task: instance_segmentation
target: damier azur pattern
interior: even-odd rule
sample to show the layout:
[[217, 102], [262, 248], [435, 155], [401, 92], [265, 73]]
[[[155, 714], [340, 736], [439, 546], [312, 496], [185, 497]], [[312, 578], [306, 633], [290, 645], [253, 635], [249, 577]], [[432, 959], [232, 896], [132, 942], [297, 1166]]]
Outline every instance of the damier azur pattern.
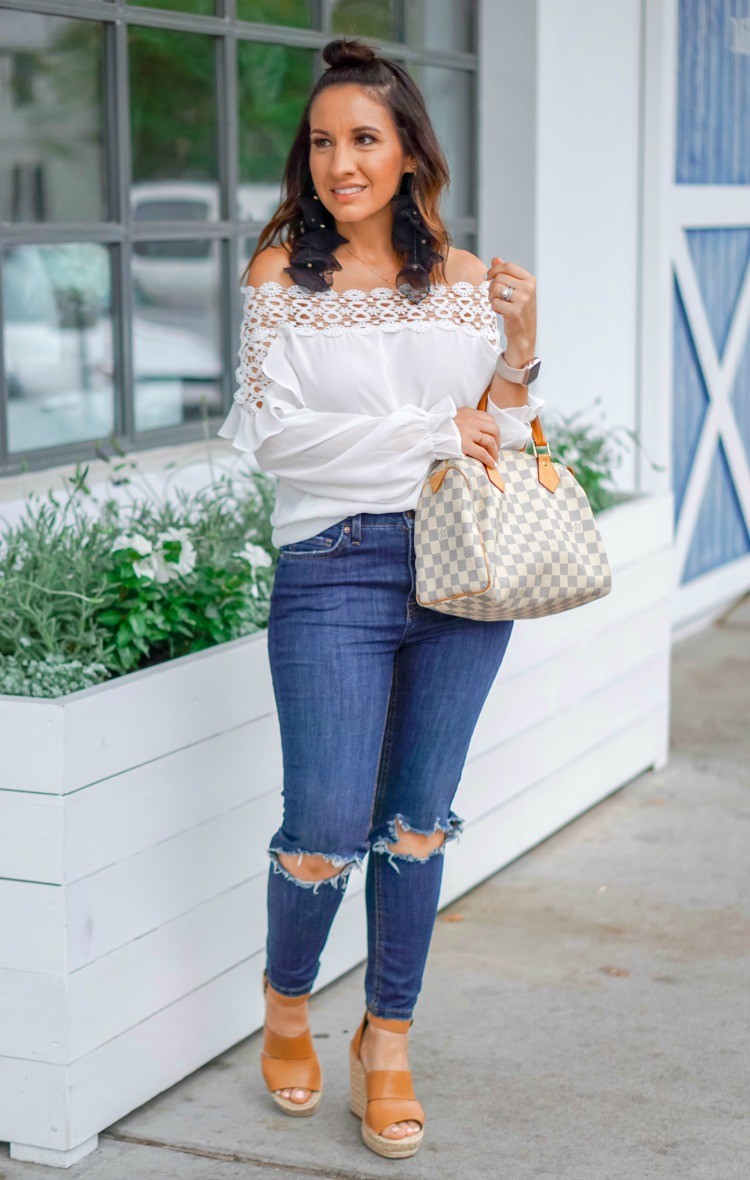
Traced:
[[[553, 494], [539, 482], [535, 455], [501, 448], [497, 467], [506, 487], [502, 493], [491, 482], [480, 460], [464, 455], [434, 462], [425, 480], [415, 514], [416, 599], [420, 605], [462, 617], [485, 621], [540, 617], [571, 609], [610, 593], [612, 571], [587, 496], [565, 464], [552, 463], [561, 480]], [[429, 479], [442, 469], [447, 471], [438, 492], [432, 492]]]

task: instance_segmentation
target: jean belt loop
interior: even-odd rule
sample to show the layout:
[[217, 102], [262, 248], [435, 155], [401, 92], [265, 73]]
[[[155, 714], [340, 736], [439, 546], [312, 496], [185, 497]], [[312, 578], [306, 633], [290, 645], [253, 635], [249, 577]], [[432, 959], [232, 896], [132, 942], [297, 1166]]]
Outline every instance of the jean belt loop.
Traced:
[[351, 532], [352, 540], [358, 544], [361, 543], [361, 534], [362, 528], [361, 513], [356, 513], [351, 518], [352, 531]]

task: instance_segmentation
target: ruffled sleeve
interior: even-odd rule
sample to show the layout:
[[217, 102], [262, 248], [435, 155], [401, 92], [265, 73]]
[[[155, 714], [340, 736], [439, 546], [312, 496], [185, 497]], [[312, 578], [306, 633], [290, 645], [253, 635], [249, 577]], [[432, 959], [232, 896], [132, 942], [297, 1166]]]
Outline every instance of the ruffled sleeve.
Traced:
[[528, 396], [528, 404], [503, 408], [497, 406], [488, 395], [486, 408], [493, 416], [500, 429], [500, 449], [506, 449], [525, 450], [532, 438], [532, 433], [530, 424], [537, 414], [546, 403], [545, 399], [535, 397], [529, 389]]
[[243, 287], [244, 305], [240, 336], [239, 363], [235, 373], [237, 384], [232, 408], [217, 433], [219, 437], [230, 439], [239, 450], [254, 453], [265, 439], [281, 431], [284, 426], [284, 416], [305, 405], [297, 376], [286, 354], [285, 316], [278, 296], [268, 296], [255, 287]]
[[442, 459], [462, 455], [463, 451], [461, 434], [454, 419], [457, 413], [457, 407], [454, 401], [450, 396], [446, 396], [434, 405], [427, 413], [427, 423], [431, 439], [432, 455], [434, 459]]

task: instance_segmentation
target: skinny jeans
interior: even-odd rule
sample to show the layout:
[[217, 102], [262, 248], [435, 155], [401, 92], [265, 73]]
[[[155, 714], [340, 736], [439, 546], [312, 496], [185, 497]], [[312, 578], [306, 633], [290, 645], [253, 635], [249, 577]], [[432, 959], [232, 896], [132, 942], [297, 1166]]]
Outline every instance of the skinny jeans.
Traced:
[[[325, 943], [354, 868], [365, 873], [368, 955], [365, 979], [365, 1002], [369, 1012], [387, 1019], [411, 1019], [418, 997], [436, 917], [446, 846], [459, 838], [465, 821], [451, 809], [475, 726], [503, 659], [514, 622], [468, 620], [420, 606], [415, 599], [414, 511], [352, 514], [310, 538], [281, 546], [270, 603], [268, 647], [283, 755], [283, 820], [268, 846], [266, 973], [272, 988], [291, 997], [308, 993], [314, 985]], [[278, 853], [316, 854], [340, 869], [333, 877], [307, 882], [286, 870], [278, 858]], [[400, 828], [422, 834], [445, 833], [444, 842], [421, 857], [389, 848], [398, 838]]]

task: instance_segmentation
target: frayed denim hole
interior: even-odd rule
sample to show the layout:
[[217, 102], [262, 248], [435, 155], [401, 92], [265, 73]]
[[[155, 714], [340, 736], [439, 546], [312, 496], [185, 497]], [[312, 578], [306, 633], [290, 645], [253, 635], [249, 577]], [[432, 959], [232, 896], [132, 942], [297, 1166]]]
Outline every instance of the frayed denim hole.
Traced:
[[[437, 855], [444, 855], [447, 844], [451, 841], [459, 841], [466, 821], [451, 811], [448, 820], [442, 821], [438, 818], [431, 830], [418, 829], [411, 824], [406, 817], [399, 813], [387, 822], [388, 835], [378, 837], [371, 845], [371, 852], [384, 853], [388, 856], [388, 863], [399, 873], [396, 858], [407, 861], [423, 863]], [[439, 830], [445, 832], [445, 839], [425, 856], [419, 857], [413, 854], [394, 851], [388, 848], [388, 843], [397, 843], [400, 835], [397, 829], [397, 822], [403, 831], [412, 831], [420, 835], [430, 836]]]
[[[352, 870], [356, 866], [360, 872], [364, 872], [360, 857], [350, 858], [342, 857], [336, 854], [316, 853], [307, 853], [303, 850], [297, 849], [292, 851], [282, 848], [268, 848], [267, 853], [272, 863], [274, 873], [280, 874], [286, 879], [299, 887], [312, 889], [315, 894], [322, 885], [330, 885], [336, 888], [345, 888]], [[329, 877], [314, 881], [303, 880], [288, 871], [281, 863], [278, 856], [279, 852], [287, 853], [298, 856], [298, 863], [301, 863], [305, 855], [318, 856], [330, 863], [343, 866], [341, 871]]]

